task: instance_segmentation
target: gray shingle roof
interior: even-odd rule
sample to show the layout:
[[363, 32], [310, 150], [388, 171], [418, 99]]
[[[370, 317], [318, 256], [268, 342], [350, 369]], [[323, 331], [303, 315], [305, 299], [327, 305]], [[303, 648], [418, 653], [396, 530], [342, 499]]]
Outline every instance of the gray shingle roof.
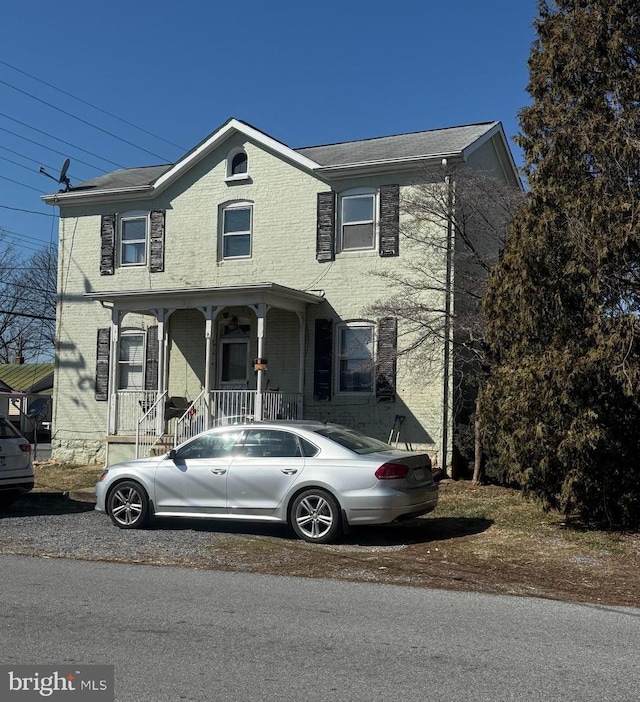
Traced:
[[[458, 154], [496, 126], [499, 122], [488, 122], [477, 124], [446, 128], [332, 144], [292, 149], [297, 153], [324, 167], [334, 167], [409, 159], [416, 159]], [[72, 193], [116, 190], [149, 186], [170, 170], [176, 164], [164, 164], [154, 166], [120, 169], [75, 185], [71, 189]]]
[[171, 168], [174, 164], [164, 164], [164, 165], [141, 167], [136, 168], [120, 169], [95, 178], [81, 183], [73, 187], [73, 191], [84, 190], [88, 191], [95, 190], [104, 190], [147, 186], [153, 184], [157, 179]]
[[314, 161], [324, 167], [410, 158], [425, 157], [459, 153], [495, 126], [498, 122], [489, 122], [479, 124], [447, 128], [333, 144], [294, 149], [299, 153]]

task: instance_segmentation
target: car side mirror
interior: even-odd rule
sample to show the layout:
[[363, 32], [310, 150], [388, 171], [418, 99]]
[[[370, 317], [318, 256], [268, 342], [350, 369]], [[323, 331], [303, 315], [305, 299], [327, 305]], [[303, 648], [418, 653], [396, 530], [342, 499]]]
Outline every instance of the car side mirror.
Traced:
[[167, 456], [169, 459], [174, 460], [176, 459], [177, 455], [177, 453], [175, 449], [171, 449], [168, 453]]

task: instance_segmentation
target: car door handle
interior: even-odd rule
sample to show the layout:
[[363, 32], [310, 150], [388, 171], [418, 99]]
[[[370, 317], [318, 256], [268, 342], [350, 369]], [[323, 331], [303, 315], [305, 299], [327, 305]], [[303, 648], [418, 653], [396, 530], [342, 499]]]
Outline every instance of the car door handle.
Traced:
[[281, 471], [282, 472], [285, 474], [290, 475], [292, 475], [298, 472], [298, 469], [296, 468], [282, 468]]
[[211, 472], [216, 475], [224, 475], [227, 471], [227, 469], [225, 468], [214, 468], [216, 469], [211, 469]]

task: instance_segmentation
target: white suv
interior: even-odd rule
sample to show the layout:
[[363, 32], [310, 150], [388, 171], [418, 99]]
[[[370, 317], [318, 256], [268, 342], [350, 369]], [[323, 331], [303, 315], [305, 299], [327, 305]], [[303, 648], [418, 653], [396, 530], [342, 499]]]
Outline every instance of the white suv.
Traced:
[[34, 484], [34, 475], [32, 463], [31, 446], [27, 439], [21, 435], [5, 417], [0, 417], [0, 509], [8, 507], [16, 498], [19, 494], [30, 491]]

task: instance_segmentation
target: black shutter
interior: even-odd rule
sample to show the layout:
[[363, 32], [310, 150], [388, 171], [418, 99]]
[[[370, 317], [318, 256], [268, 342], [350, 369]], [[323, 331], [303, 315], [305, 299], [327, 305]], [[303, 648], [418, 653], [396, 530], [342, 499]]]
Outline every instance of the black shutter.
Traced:
[[145, 390], [158, 391], [158, 354], [159, 350], [158, 343], [158, 325], [147, 328], [146, 340], [145, 369], [144, 385]]
[[95, 385], [95, 401], [108, 401], [110, 340], [110, 328], [99, 328], [97, 331], [97, 345], [96, 362]]
[[332, 320], [326, 319], [315, 319], [315, 325], [314, 368], [314, 400], [331, 400], [331, 381], [333, 338], [333, 325]]
[[335, 260], [335, 192], [328, 192], [318, 193], [317, 198], [317, 230], [316, 257], [317, 261], [323, 263]]
[[396, 387], [397, 353], [397, 318], [381, 318], [378, 323], [376, 365], [376, 400], [383, 402], [391, 402], [395, 400]]
[[399, 256], [399, 185], [386, 185], [380, 187], [380, 234], [379, 255], [383, 257]]
[[165, 229], [165, 210], [151, 211], [150, 216], [150, 272], [164, 272], [164, 251]]
[[100, 264], [100, 271], [101, 275], [113, 275], [115, 267], [115, 242], [116, 214], [102, 215], [101, 220], [101, 241]]

